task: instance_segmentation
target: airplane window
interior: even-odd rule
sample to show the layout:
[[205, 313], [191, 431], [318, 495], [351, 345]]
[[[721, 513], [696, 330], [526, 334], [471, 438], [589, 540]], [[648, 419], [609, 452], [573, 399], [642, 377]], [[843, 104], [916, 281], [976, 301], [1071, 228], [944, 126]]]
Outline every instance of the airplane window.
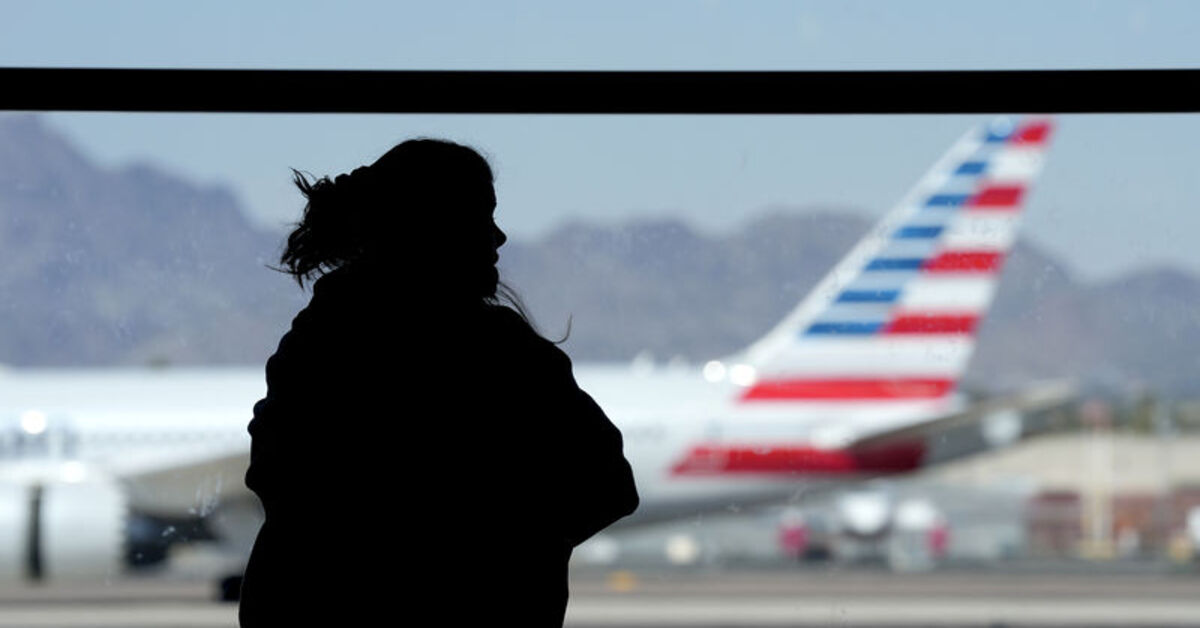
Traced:
[[[567, 625], [691, 624], [1000, 625], [1177, 625], [1200, 615], [1194, 592], [1200, 570], [1200, 406], [1195, 354], [1200, 342], [1200, 256], [1196, 248], [1200, 114], [1036, 115], [392, 115], [95, 113], [0, 111], [0, 277], [0, 601], [0, 625], [34, 615], [66, 625], [236, 624], [234, 606], [212, 599], [232, 592], [261, 515], [242, 485], [250, 408], [264, 390], [263, 364], [307, 295], [269, 267], [300, 207], [289, 167], [321, 176], [349, 172], [408, 136], [445, 137], [481, 149], [497, 173], [497, 222], [509, 234], [499, 265], [545, 336], [563, 340], [579, 381], [624, 432], [644, 502], [640, 512], [574, 550]], [[74, 4], [79, 25], [124, 20], [147, 27], [143, 36], [122, 38], [123, 28], [64, 27], [48, 38], [49, 9], [27, 8], [0, 25], [0, 53], [11, 66], [519, 69], [890, 69], [1189, 68], [1198, 66], [1191, 5], [1061, 3], [1058, 17], [1033, 3], [960, 7], [930, 3], [762, 5], [760, 14], [720, 2], [679, 5], [667, 2], [632, 20], [619, 9], [471, 4], [464, 18], [404, 11], [362, 25], [247, 7], [232, 21], [211, 10], [128, 3], [107, 11]], [[337, 54], [281, 41], [282, 32], [307, 43], [340, 32]]]

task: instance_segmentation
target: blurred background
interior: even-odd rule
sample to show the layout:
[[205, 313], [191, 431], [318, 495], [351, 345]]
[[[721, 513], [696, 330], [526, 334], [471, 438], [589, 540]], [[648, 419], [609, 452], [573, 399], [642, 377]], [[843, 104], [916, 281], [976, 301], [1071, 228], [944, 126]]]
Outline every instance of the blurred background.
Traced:
[[[481, 149], [497, 171], [498, 223], [509, 235], [500, 266], [547, 337], [570, 336], [562, 346], [577, 364], [688, 370], [743, 347], [774, 326], [960, 135], [988, 116], [393, 116], [105, 114], [0, 112], [0, 380], [28, 371], [239, 369], [258, 372], [308, 295], [270, 268], [301, 205], [289, 168], [331, 177], [371, 161], [397, 141], [414, 136], [446, 137]], [[1060, 115], [1046, 165], [1026, 204], [1020, 238], [1005, 266], [994, 306], [985, 318], [962, 391], [981, 400], [1061, 377], [1078, 382], [1078, 397], [1038, 416], [1041, 436], [906, 476], [831, 487], [752, 507], [740, 505], [599, 536], [577, 550], [573, 563], [578, 590], [602, 595], [706, 575], [758, 571], [775, 574], [879, 573], [898, 578], [950, 573], [1033, 575], [1112, 574], [1137, 584], [1200, 578], [1200, 211], [1200, 115]], [[6, 66], [405, 69], [799, 70], [1156, 68], [1200, 66], [1193, 35], [1200, 7], [1185, 2], [1038, 3], [705, 2], [595, 5], [452, 3], [425, 6], [342, 3], [236, 4], [5, 2], [0, 32], [0, 63]], [[156, 559], [111, 570], [100, 588], [155, 581], [205, 583], [231, 575], [230, 548], [215, 534], [157, 527]], [[48, 594], [14, 577], [3, 599], [37, 601]], [[2, 441], [0, 465], [16, 465], [17, 440]], [[6, 425], [29, 419], [9, 407]]]

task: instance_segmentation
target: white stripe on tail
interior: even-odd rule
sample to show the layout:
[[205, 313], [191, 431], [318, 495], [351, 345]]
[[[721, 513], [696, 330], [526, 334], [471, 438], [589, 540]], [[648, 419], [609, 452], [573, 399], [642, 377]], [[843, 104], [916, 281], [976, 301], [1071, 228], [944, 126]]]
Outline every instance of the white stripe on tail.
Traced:
[[775, 329], [732, 361], [753, 369], [754, 377], [741, 392], [740, 406], [785, 405], [799, 409], [844, 404], [899, 407], [917, 404], [927, 409], [949, 399], [967, 366], [981, 319], [991, 303], [1002, 264], [1015, 241], [1019, 215], [1031, 184], [1040, 169], [1052, 127], [1049, 119], [1031, 119], [1015, 124], [1001, 118], [962, 137], [900, 203], [886, 215]]

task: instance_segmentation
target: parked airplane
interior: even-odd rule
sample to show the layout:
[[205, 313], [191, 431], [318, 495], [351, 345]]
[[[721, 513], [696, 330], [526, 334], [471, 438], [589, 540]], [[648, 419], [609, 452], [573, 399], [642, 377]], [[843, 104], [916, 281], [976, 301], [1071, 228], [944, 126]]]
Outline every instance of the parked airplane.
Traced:
[[[631, 522], [658, 520], [708, 508], [776, 500], [809, 485], [900, 473], [1021, 436], [1019, 412], [1060, 402], [1068, 392], [1055, 386], [971, 407], [956, 391], [1006, 255], [1014, 243], [1020, 210], [1042, 161], [1053, 123], [1033, 118], [1015, 124], [1003, 119], [963, 136], [897, 207], [884, 217], [774, 330], [739, 354], [707, 363], [701, 371], [578, 365], [576, 375], [624, 433], [643, 503]], [[246, 426], [252, 404], [266, 393], [262, 369], [172, 369], [18, 370], [0, 372], [0, 571], [9, 576], [30, 578], [110, 575], [128, 565], [161, 561], [171, 541], [214, 536], [247, 551], [259, 524], [256, 501], [242, 483], [250, 449]], [[966, 429], [974, 437], [948, 439], [945, 435]]]

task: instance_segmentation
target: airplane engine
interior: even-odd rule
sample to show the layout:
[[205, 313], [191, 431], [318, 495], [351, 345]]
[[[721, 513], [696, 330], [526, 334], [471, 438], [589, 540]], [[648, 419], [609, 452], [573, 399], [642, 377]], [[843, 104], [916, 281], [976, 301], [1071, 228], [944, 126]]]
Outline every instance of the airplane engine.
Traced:
[[820, 509], [810, 509], [806, 511], [795, 508], [787, 508], [780, 514], [777, 541], [781, 555], [798, 561], [825, 561], [833, 558], [835, 539], [833, 514]]
[[931, 570], [945, 557], [949, 538], [949, 529], [945, 517], [931, 500], [923, 498], [909, 498], [900, 502], [896, 508], [894, 528], [888, 547], [888, 564], [894, 571], [907, 572]]
[[889, 531], [892, 522], [893, 506], [891, 497], [884, 492], [870, 489], [848, 491], [840, 496], [836, 504], [841, 533], [859, 539], [880, 539]]
[[836, 538], [833, 554], [842, 562], [876, 561], [883, 557], [883, 548], [892, 531], [894, 510], [894, 501], [889, 491], [876, 487], [864, 487], [843, 492], [835, 498], [833, 511], [836, 524]]
[[118, 572], [123, 565], [126, 530], [127, 501], [123, 488], [114, 480], [107, 478], [90, 478], [76, 482], [0, 482], [0, 580], [85, 579], [101, 578]]

